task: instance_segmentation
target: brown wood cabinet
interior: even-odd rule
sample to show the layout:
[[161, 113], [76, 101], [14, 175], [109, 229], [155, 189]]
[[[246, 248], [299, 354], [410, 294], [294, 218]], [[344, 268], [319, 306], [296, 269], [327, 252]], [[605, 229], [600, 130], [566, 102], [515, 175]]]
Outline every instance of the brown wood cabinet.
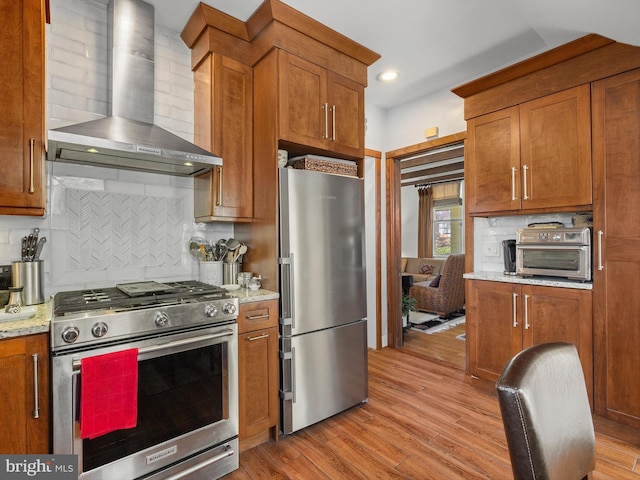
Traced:
[[278, 397], [279, 374], [278, 363], [278, 299], [240, 304], [238, 320], [239, 340], [239, 438], [241, 451], [266, 441], [271, 437], [277, 439], [278, 431], [278, 412], [279, 408]]
[[[192, 51], [192, 67], [198, 66], [209, 53], [223, 55], [253, 68], [253, 125], [244, 132], [253, 136], [253, 178], [244, 180], [253, 186], [253, 221], [235, 224], [233, 236], [249, 245], [250, 253], [244, 260], [244, 268], [262, 274], [264, 289], [277, 290], [279, 273], [278, 256], [278, 179], [277, 158], [279, 149], [286, 149], [290, 157], [313, 154], [345, 158], [359, 162], [359, 173], [363, 173], [364, 145], [364, 89], [367, 83], [367, 67], [380, 58], [378, 54], [349, 39], [278, 0], [264, 0], [247, 21], [241, 21], [202, 3], [198, 5], [181, 33], [182, 38]], [[203, 184], [203, 191], [220, 180], [214, 172]], [[223, 153], [223, 162], [226, 166], [227, 155]]]
[[593, 394], [592, 294], [589, 290], [529, 285], [477, 280], [467, 280], [467, 300], [466, 304], [467, 338], [469, 357], [469, 373], [479, 378], [492, 381], [497, 380], [504, 367], [511, 357], [523, 349], [536, 344], [558, 341], [573, 343], [578, 349], [590, 398]]
[[3, 27], [0, 33], [0, 57], [3, 61], [3, 66], [0, 70], [0, 83], [3, 89], [0, 101], [0, 163], [3, 169], [0, 178], [0, 214], [44, 216], [46, 199], [45, 192], [44, 129], [44, 46], [45, 0], [18, 0], [10, 2], [2, 2], [0, 16], [3, 20]]
[[49, 396], [49, 359], [48, 334], [39, 334], [0, 340], [0, 398], [2, 398], [2, 420], [0, 424], [0, 451], [4, 454], [39, 454], [50, 453]]
[[471, 214], [553, 209], [584, 208], [591, 204], [591, 141], [590, 96], [589, 85], [582, 85], [468, 120], [468, 136], [465, 162], [467, 191], [467, 209]]
[[194, 215], [197, 222], [220, 221], [251, 221], [253, 216], [252, 117], [252, 69], [238, 61], [216, 53], [209, 53], [194, 69], [194, 109], [195, 143], [223, 158], [223, 165], [215, 167], [208, 172], [194, 178]]
[[278, 73], [279, 85], [279, 138], [284, 141], [334, 152], [360, 158], [364, 156], [364, 86], [313, 63], [285, 51], [279, 51]]
[[640, 296], [637, 291], [640, 280], [640, 223], [637, 218], [640, 204], [640, 80], [640, 68], [593, 83], [594, 184], [594, 223], [595, 259], [594, 274], [595, 382], [595, 413], [640, 429], [640, 351], [638, 347], [640, 338]]

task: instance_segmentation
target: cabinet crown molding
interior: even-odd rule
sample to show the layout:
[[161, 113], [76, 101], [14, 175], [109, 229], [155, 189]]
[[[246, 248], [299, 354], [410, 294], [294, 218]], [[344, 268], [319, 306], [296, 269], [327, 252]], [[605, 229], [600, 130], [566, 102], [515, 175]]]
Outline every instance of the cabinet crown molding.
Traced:
[[[200, 3], [196, 8], [181, 33], [181, 37], [187, 46], [192, 49], [209, 29], [213, 29], [252, 44], [266, 31], [270, 31], [273, 24], [280, 24], [321, 43], [368, 66], [378, 60], [381, 56], [377, 53], [363, 46], [289, 6], [279, 0], [265, 0], [257, 9], [246, 22], [244, 22], [210, 6]], [[220, 52], [226, 55], [230, 53]]]

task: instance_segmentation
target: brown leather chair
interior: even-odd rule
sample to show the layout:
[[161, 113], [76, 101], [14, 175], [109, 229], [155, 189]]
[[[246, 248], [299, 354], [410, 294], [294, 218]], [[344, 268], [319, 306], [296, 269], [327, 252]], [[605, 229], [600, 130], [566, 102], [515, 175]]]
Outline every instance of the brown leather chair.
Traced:
[[504, 369], [496, 385], [503, 422], [515, 480], [576, 480], [589, 478], [595, 467], [595, 440], [593, 424], [584, 377], [576, 347], [568, 343], [548, 343], [533, 346], [519, 353], [511, 359]]

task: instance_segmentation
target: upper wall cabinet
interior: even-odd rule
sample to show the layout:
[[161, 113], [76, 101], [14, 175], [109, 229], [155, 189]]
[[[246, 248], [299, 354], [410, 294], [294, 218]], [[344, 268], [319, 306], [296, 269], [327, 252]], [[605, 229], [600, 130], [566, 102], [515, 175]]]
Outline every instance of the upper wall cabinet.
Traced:
[[281, 140], [356, 157], [364, 157], [364, 86], [358, 83], [282, 50], [279, 56], [279, 136]]
[[1, 2], [0, 15], [3, 20], [3, 27], [0, 33], [0, 57], [3, 61], [3, 66], [0, 70], [0, 84], [3, 90], [0, 100], [0, 161], [3, 169], [0, 178], [0, 214], [42, 216], [45, 212], [45, 205], [44, 118], [44, 40], [45, 0], [18, 0], [10, 2]]
[[210, 53], [194, 68], [194, 91], [195, 143], [223, 158], [223, 164], [202, 175], [197, 176], [194, 181], [194, 213], [196, 221], [202, 222], [213, 221], [251, 221], [253, 212], [252, 135], [252, 69], [238, 61], [220, 54]]
[[589, 85], [582, 85], [468, 120], [468, 136], [466, 152], [466, 180], [468, 212], [472, 214], [507, 213], [517, 211], [590, 208], [592, 202], [591, 187], [591, 137], [590, 94]]

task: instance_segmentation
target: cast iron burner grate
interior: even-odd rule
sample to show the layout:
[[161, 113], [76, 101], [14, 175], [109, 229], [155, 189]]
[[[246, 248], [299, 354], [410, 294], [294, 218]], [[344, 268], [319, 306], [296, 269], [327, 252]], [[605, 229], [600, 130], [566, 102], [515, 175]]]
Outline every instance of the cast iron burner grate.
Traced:
[[54, 298], [54, 317], [73, 313], [103, 310], [129, 310], [153, 306], [157, 306], [188, 302], [203, 296], [208, 298], [217, 297], [222, 298], [227, 293], [222, 288], [197, 281], [183, 281], [179, 282], [165, 282], [166, 289], [157, 292], [141, 295], [130, 296], [118, 288], [112, 288], [90, 289], [62, 292], [57, 293]]

